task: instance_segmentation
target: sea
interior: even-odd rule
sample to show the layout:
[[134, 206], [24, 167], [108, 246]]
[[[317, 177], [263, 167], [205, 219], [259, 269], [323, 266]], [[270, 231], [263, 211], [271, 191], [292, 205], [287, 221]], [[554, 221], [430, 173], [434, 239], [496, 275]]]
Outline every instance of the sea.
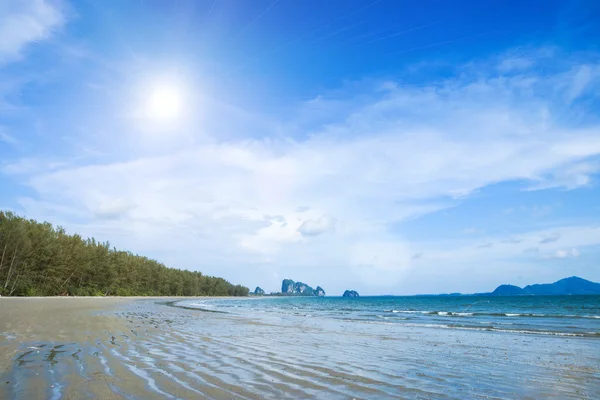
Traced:
[[[10, 323], [0, 337], [0, 355], [8, 353], [13, 361], [7, 364], [0, 388], [0, 398], [15, 399], [109, 398], [142, 399], [473, 399], [600, 399], [600, 296], [479, 297], [475, 296], [418, 296], [414, 297], [282, 297], [155, 299], [124, 300], [122, 304], [102, 307], [102, 299], [85, 301], [96, 304], [94, 314], [56, 313], [78, 299], [54, 300], [55, 316], [63, 315], [63, 322], [46, 319], [44, 325], [32, 328], [28, 319], [21, 335]], [[7, 307], [4, 314], [10, 317], [11, 311]]]
[[181, 301], [178, 305], [208, 311], [217, 311], [261, 319], [293, 317], [300, 318], [320, 318], [359, 323], [384, 324], [396, 324], [408, 327], [423, 327], [445, 329], [506, 332], [543, 335], [600, 337], [600, 295], [575, 295], [573, 296], [387, 296], [349, 297], [257, 297], [250, 299], [218, 299]]

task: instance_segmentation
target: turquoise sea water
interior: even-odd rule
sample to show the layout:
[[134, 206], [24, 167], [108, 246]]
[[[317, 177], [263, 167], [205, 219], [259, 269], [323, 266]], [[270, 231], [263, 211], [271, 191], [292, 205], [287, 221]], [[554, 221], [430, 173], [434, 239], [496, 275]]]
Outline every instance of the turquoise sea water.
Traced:
[[394, 297], [390, 296], [349, 298], [337, 297], [270, 297], [234, 300], [228, 299], [190, 300], [178, 303], [189, 307], [252, 316], [259, 318], [282, 318], [286, 317], [342, 319], [348, 322], [386, 324], [401, 324], [406, 326], [429, 327], [433, 328], [490, 331], [503, 331], [564, 336], [579, 336], [600, 337], [600, 296], [586, 296], [502, 296], [498, 297], [476, 296], [424, 296]]

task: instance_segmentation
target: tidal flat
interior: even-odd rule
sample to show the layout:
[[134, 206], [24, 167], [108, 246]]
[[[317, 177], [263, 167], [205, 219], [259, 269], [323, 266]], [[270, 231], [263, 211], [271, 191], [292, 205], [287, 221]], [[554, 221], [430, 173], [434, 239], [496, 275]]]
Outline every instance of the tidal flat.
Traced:
[[600, 397], [600, 339], [592, 337], [553, 336], [513, 332], [475, 331], [322, 318], [310, 315], [224, 312], [216, 313], [188, 307], [177, 307], [181, 299], [83, 298], [0, 298], [0, 362], [1, 374], [0, 399], [176, 399], [289, 398], [364, 399], [385, 398], [454, 399], [524, 398], [591, 399]]

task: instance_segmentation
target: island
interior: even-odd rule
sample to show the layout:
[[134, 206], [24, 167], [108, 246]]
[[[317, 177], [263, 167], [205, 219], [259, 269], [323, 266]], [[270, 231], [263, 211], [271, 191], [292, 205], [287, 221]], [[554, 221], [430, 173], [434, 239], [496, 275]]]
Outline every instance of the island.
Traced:
[[600, 283], [593, 282], [573, 275], [572, 277], [564, 278], [553, 283], [537, 284], [528, 285], [522, 288], [518, 286], [510, 284], [503, 284], [499, 286], [492, 292], [481, 292], [468, 294], [458, 293], [434, 294], [419, 294], [414, 296], [421, 297], [425, 297], [436, 296], [440, 297], [449, 296], [511, 296], [558, 295], [600, 295]]
[[290, 279], [283, 279], [282, 284], [281, 295], [314, 296], [320, 297], [325, 296], [325, 291], [319, 286], [315, 289], [308, 285], [302, 282], [296, 282]]
[[342, 297], [360, 297], [359, 293], [353, 290], [347, 290], [343, 293]]
[[495, 295], [506, 295], [510, 296], [517, 295], [521, 295], [526, 294], [524, 290], [520, 287], [514, 285], [504, 284], [499, 286], [490, 294]]
[[513, 285], [501, 285], [488, 295], [499, 296], [530, 295], [595, 295], [600, 294], [600, 283], [595, 283], [579, 277], [574, 276], [565, 278], [550, 284], [540, 284], [528, 285], [523, 288]]
[[326, 295], [325, 291], [320, 285], [313, 289], [313, 288], [307, 284], [302, 282], [296, 282], [290, 279], [284, 279], [282, 282], [281, 292], [272, 292], [268, 294], [261, 288], [257, 286], [254, 292], [250, 293], [251, 295], [256, 296], [307, 296], [322, 297]]

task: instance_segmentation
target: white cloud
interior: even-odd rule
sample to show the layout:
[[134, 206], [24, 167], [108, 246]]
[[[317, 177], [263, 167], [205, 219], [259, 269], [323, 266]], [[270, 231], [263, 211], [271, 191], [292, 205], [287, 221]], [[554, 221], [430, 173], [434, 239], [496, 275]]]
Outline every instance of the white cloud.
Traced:
[[580, 254], [578, 250], [574, 248], [575, 249], [571, 249], [571, 255], [574, 257], [578, 257]]
[[545, 244], [554, 243], [560, 240], [561, 236], [562, 235], [558, 232], [553, 232], [549, 234], [546, 234], [540, 239], [539, 244]]
[[597, 72], [593, 70], [593, 68], [587, 65], [584, 65], [577, 69], [570, 86], [567, 94], [567, 98], [570, 102], [574, 100], [583, 94], [590, 88], [590, 83], [595, 79], [595, 75]]
[[546, 177], [539, 180], [539, 182], [531, 186], [528, 190], [537, 190], [553, 188], [560, 188], [573, 189], [575, 188], [589, 185], [592, 181], [592, 177], [596, 172], [600, 170], [600, 162], [595, 162], [585, 161], [583, 162], [576, 162], [557, 169], [549, 173]]
[[[427, 251], [427, 262], [435, 260], [435, 263], [447, 262], [458, 263], [483, 263], [487, 260], [513, 260], [525, 257], [533, 257], [532, 259], [544, 258], [548, 255], [554, 255], [563, 254], [574, 257], [578, 257], [580, 248], [600, 245], [600, 229], [593, 226], [582, 225], [584, 226], [573, 225], [550, 229], [527, 231], [515, 236], [514, 240], [506, 241], [499, 237], [490, 237], [490, 243], [494, 246], [488, 246], [485, 251], [481, 251], [476, 238], [464, 238], [440, 240], [433, 243], [427, 242], [421, 243], [415, 242], [411, 244], [415, 251]], [[539, 237], [560, 237], [560, 242], [554, 241], [539, 246]]]
[[383, 241], [373, 241], [364, 239], [347, 249], [351, 253], [347, 261], [352, 266], [350, 270], [364, 282], [369, 285], [380, 286], [386, 286], [396, 282], [408, 273], [412, 267], [412, 260], [414, 255], [406, 244], [396, 240], [387, 242]]
[[7, 62], [16, 60], [20, 58], [24, 48], [32, 43], [46, 39], [65, 23], [65, 18], [60, 10], [49, 2], [44, 0], [29, 0], [25, 1], [15, 0], [8, 0], [0, 3], [0, 64]]
[[[514, 277], [523, 276], [528, 279], [524, 282], [533, 283], [551, 282], [569, 275], [579, 275], [595, 281], [600, 278], [599, 271], [574, 262], [570, 263], [568, 272], [564, 267], [556, 268], [549, 261], [553, 259], [569, 259], [573, 261], [578, 257], [582, 248], [598, 249], [600, 245], [600, 229], [594, 226], [565, 226], [560, 228], [529, 231], [514, 236], [519, 241], [503, 242], [501, 237], [489, 237], [495, 245], [483, 251], [477, 247], [477, 239], [461, 237], [453, 239], [438, 240], [434, 242], [410, 243], [413, 250], [426, 252], [427, 258], [413, 260], [413, 268], [410, 277], [410, 282], [416, 284], [430, 276], [435, 276], [435, 281], [429, 282], [434, 292], [446, 292], [453, 287], [458, 291], [469, 292], [494, 289], [499, 283], [509, 283], [518, 284]], [[560, 243], [554, 242], [538, 247], [539, 237], [547, 237], [560, 234]], [[416, 290], [411, 293], [420, 292]]]
[[552, 254], [549, 256], [546, 257], [548, 258], [558, 258], [560, 259], [570, 257], [578, 257], [580, 253], [579, 253], [578, 249], [574, 248], [572, 249], [568, 250], [561, 249], [557, 250]]
[[115, 219], [123, 217], [129, 212], [135, 208], [136, 206], [126, 200], [117, 198], [118, 199], [110, 199], [106, 201], [100, 203], [97, 207], [94, 212], [97, 217], [101, 219]]
[[323, 216], [318, 219], [309, 219], [303, 222], [297, 230], [304, 236], [317, 236], [333, 228], [334, 224], [334, 221], [324, 216]]
[[[543, 243], [544, 252], [559, 251], [553, 247], [560, 238], [560, 246], [582, 246], [580, 242], [569, 244], [563, 230], [539, 232], [537, 237], [489, 238], [485, 251], [476, 247], [483, 244], [470, 242], [461, 250], [443, 251], [434, 243], [427, 246], [407, 242], [392, 227], [410, 219], [460, 204], [460, 200], [491, 184], [509, 181], [528, 181], [532, 187], [556, 187], [571, 189], [587, 185], [600, 167], [587, 159], [600, 155], [600, 125], [575, 125], [547, 110], [568, 108], [575, 89], [578, 96], [600, 80], [599, 68], [592, 64], [579, 65], [574, 61], [565, 70], [546, 76], [525, 65], [511, 67], [509, 76], [498, 75], [497, 69], [473, 69], [471, 74], [460, 74], [431, 86], [367, 85], [329, 99], [326, 93], [283, 121], [273, 121], [283, 135], [271, 137], [262, 124], [236, 124], [235, 115], [218, 123], [230, 122], [236, 129], [242, 126], [248, 131], [229, 135], [225, 141], [215, 134], [209, 139], [179, 143], [176, 135], [160, 138], [175, 142], [161, 154], [145, 153], [142, 146], [122, 161], [103, 164], [77, 161], [78, 165], [62, 166], [52, 171], [34, 171], [16, 162], [4, 172], [21, 171], [40, 200], [27, 199], [21, 204], [29, 215], [53, 215], [53, 221], [95, 234], [140, 252], [147, 250], [180, 267], [193, 267], [254, 286], [257, 269], [266, 268], [269, 276], [289, 276], [309, 282], [301, 274], [318, 277], [330, 273], [331, 286], [341, 274], [373, 286], [393, 287], [420, 262], [435, 267], [439, 278], [453, 276], [467, 258], [480, 261], [506, 256], [523, 257], [523, 250]], [[118, 129], [107, 141], [112, 146], [127, 138], [143, 142], [144, 138]], [[55, 203], [77, 210], [86, 222], [80, 225], [70, 220], [70, 214], [50, 208]], [[326, 124], [321, 113], [311, 120], [310, 107], [328, 110]], [[189, 126], [187, 132], [197, 130], [206, 139], [204, 126]]]
[[8, 144], [13, 145], [13, 146], [18, 144], [18, 142], [14, 137], [10, 135], [0, 126], [0, 141], [1, 141]]
[[37, 174], [43, 171], [47, 172], [63, 168], [68, 167], [70, 163], [64, 162], [46, 161], [30, 157], [28, 158], [22, 158], [12, 162], [8, 162], [0, 167], [0, 171], [9, 175], [24, 175], [24, 176]]

